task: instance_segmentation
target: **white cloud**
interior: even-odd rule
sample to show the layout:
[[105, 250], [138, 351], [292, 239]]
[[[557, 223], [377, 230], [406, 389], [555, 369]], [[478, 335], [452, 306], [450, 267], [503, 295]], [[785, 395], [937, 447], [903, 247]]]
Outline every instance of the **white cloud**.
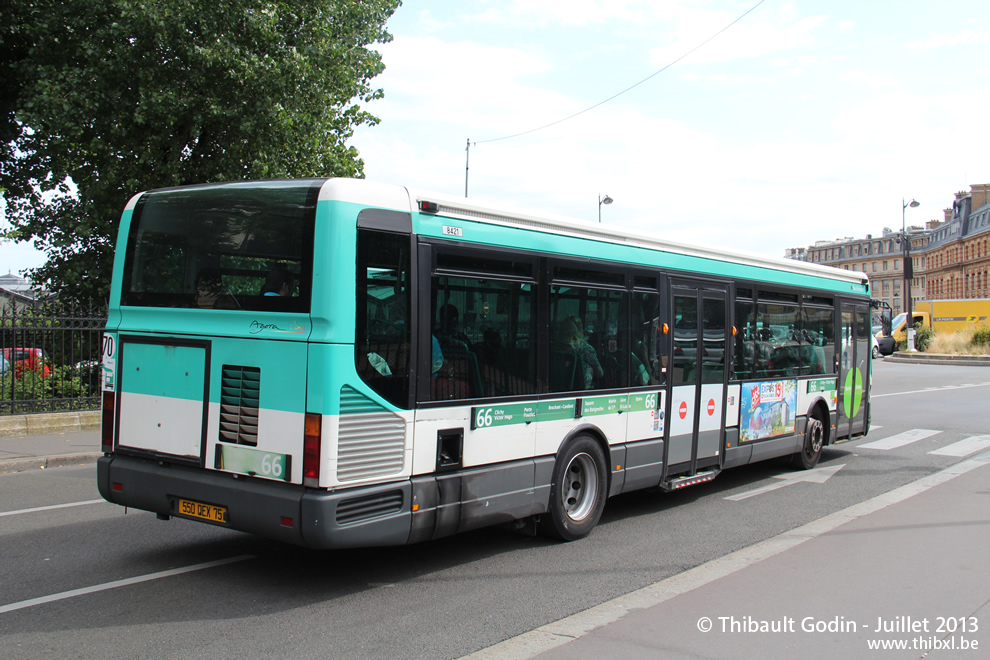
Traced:
[[686, 10], [677, 16], [673, 33], [667, 42], [650, 50], [649, 61], [655, 67], [663, 67], [683, 57], [685, 63], [698, 64], [736, 61], [749, 58], [764, 57], [777, 53], [785, 53], [814, 44], [816, 40], [814, 34], [827, 20], [824, 16], [792, 17], [786, 8], [779, 10], [776, 15], [764, 11], [760, 8], [721, 33], [717, 34], [739, 16], [738, 12]]
[[923, 40], [914, 41], [906, 44], [906, 48], [911, 49], [929, 50], [960, 46], [986, 44], [990, 43], [990, 34], [983, 32], [977, 32], [967, 28], [956, 33], [940, 34], [934, 34]]
[[[778, 256], [784, 249], [842, 236], [861, 236], [898, 223], [901, 195], [921, 200], [915, 223], [938, 217], [956, 189], [990, 177], [978, 156], [953, 152], [966, 126], [981, 126], [987, 110], [987, 87], [952, 88], [944, 73], [927, 81], [916, 62], [893, 68], [892, 44], [906, 39], [873, 32], [883, 23], [800, 14], [798, 5], [786, 4], [767, 12], [763, 6], [703, 49], [705, 56], [600, 107], [533, 134], [471, 146], [470, 183], [471, 199], [595, 221], [599, 194], [609, 194], [616, 202], [601, 209], [605, 223], [659, 232], [675, 240], [710, 243]], [[587, 48], [602, 65], [601, 71], [572, 67], [573, 39], [590, 34], [562, 28], [540, 32], [544, 40], [502, 39], [498, 31], [454, 30], [445, 38], [402, 36], [385, 50], [389, 70], [381, 80], [388, 100], [370, 109], [383, 117], [382, 126], [361, 131], [355, 141], [367, 162], [368, 177], [458, 195], [464, 192], [465, 139], [486, 140], [536, 128], [588, 108], [612, 92], [636, 81], [637, 54], [646, 55], [657, 40], [641, 38], [649, 30], [669, 36], [669, 52], [678, 56], [715, 32], [749, 6], [718, 12], [696, 3], [675, 3], [660, 21], [653, 4], [627, 2], [615, 11], [638, 12], [638, 25], [594, 24]], [[492, 21], [521, 20], [525, 6], [468, 2], [475, 19], [484, 9]], [[550, 17], [564, 5], [539, 2], [529, 15]]]
[[862, 85], [874, 88], [897, 88], [901, 87], [900, 81], [889, 75], [881, 73], [874, 73], [857, 70], [854, 70], [838, 74], [837, 78], [842, 81], [858, 85]]

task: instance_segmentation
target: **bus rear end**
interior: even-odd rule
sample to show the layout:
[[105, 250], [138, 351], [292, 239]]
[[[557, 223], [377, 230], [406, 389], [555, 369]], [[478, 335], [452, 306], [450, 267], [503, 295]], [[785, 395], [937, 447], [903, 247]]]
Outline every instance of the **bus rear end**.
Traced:
[[[313, 280], [330, 274], [313, 267], [319, 193], [326, 180], [308, 180], [207, 185], [155, 191], [134, 197], [123, 214], [115, 262], [108, 327], [104, 342], [103, 455], [99, 462], [99, 488], [105, 500], [156, 513], [162, 519], [179, 517], [258, 534], [297, 544], [332, 547], [336, 542], [322, 517], [335, 506], [333, 493], [320, 486], [324, 410], [310, 410], [308, 384], [314, 352], [326, 366], [327, 342], [314, 349]], [[404, 542], [409, 530], [408, 521], [358, 533], [356, 539], [340, 539], [340, 545]], [[342, 350], [350, 358], [354, 346]]]

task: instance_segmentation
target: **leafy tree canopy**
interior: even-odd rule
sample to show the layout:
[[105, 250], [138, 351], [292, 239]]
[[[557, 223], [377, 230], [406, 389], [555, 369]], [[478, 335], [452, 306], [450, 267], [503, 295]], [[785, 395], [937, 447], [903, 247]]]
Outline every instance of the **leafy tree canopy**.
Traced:
[[346, 144], [356, 126], [379, 121], [359, 104], [383, 96], [369, 81], [385, 68], [372, 45], [392, 39], [383, 26], [401, 0], [227, 0], [215, 3], [187, 0], [5, 0], [0, 7], [0, 181], [10, 225], [6, 238], [32, 241], [49, 255], [46, 264], [33, 272], [34, 280], [68, 300], [107, 299], [117, 225], [126, 200], [136, 192], [159, 187], [230, 180], [323, 176], [363, 176], [363, 163], [355, 149]]

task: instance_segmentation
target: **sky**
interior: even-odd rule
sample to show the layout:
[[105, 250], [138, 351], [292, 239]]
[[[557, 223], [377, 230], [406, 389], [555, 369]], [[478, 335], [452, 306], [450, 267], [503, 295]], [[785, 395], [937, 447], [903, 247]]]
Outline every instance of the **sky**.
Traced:
[[[906, 209], [907, 225], [941, 218], [957, 192], [990, 180], [990, 4], [982, 0], [828, 0], [406, 0], [387, 24], [394, 41], [379, 47], [387, 69], [373, 81], [386, 95], [364, 107], [381, 119], [380, 125], [358, 128], [351, 142], [360, 152], [368, 179], [460, 196], [467, 185], [470, 201], [597, 222], [631, 230], [652, 232], [674, 241], [706, 244], [780, 258], [787, 248], [900, 228], [902, 201], [918, 200], [920, 207]], [[29, 246], [0, 245], [0, 270], [15, 272], [44, 260]], [[599, 206], [606, 194], [615, 202]]]
[[[386, 98], [368, 106], [382, 123], [358, 131], [352, 141], [362, 154], [367, 178], [457, 195], [465, 194], [466, 140], [471, 139], [468, 192], [472, 201], [598, 221], [599, 196], [609, 195], [615, 202], [601, 208], [601, 222], [689, 243], [702, 243], [780, 257], [786, 248], [900, 228], [902, 200], [916, 199], [921, 206], [905, 210], [908, 225], [941, 218], [957, 192], [990, 180], [990, 3], [983, 1], [806, 0], [801, 2], [741, 0], [407, 0], [388, 23], [394, 41], [380, 48], [387, 68], [376, 81]], [[507, 138], [575, 115], [654, 75], [635, 88], [580, 115], [526, 135]]]

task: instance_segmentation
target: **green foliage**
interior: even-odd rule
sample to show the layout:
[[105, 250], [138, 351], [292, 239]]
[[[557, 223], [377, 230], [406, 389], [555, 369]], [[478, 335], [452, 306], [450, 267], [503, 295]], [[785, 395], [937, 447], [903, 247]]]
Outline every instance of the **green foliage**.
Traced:
[[[91, 379], [96, 385], [92, 387], [86, 386], [75, 367], [57, 367], [51, 367], [46, 377], [40, 370], [21, 370], [17, 372], [12, 368], [0, 376], [0, 412], [20, 412], [27, 409], [32, 412], [83, 409], [92, 405], [87, 406], [84, 397], [97, 395], [99, 383], [97, 379]], [[19, 401], [34, 403], [22, 408], [17, 405]]]
[[917, 324], [916, 329], [915, 346], [918, 351], [925, 352], [930, 345], [934, 336], [934, 330], [929, 326], [922, 326], [922, 324]]
[[48, 254], [48, 262], [34, 273], [35, 281], [66, 299], [104, 301], [108, 293], [116, 229], [127, 198], [146, 189], [205, 182], [311, 176], [362, 176], [363, 164], [356, 149], [346, 144], [356, 126], [379, 121], [360, 106], [383, 95], [368, 82], [384, 69], [379, 54], [368, 46], [391, 40], [383, 26], [401, 0], [230, 0], [219, 3], [179, 0], [6, 0], [0, 6], [0, 178], [11, 228], [6, 238], [33, 241]]
[[990, 326], [982, 326], [976, 330], [973, 335], [972, 344], [978, 346], [982, 345], [985, 346], [990, 345]]

